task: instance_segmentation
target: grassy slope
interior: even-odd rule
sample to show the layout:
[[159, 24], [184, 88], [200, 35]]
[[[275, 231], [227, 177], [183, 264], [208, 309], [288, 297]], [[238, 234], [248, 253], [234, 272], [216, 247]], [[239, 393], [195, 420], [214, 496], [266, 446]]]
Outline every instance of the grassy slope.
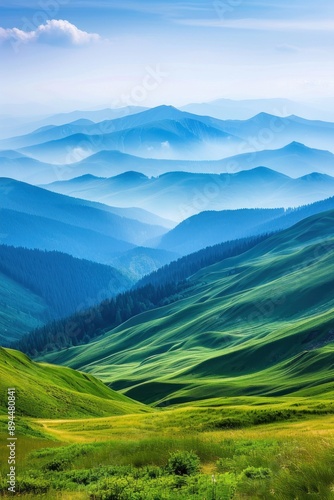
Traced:
[[97, 304], [102, 300], [123, 292], [131, 286], [133, 280], [117, 269], [90, 261], [77, 259], [67, 254], [56, 252], [46, 252], [24, 248], [7, 247], [0, 245], [0, 346], [10, 346], [17, 340], [34, 329], [40, 327], [53, 320], [73, 313], [84, 304]]
[[0, 344], [19, 339], [24, 334], [35, 328], [42, 326], [49, 319], [48, 312], [48, 305], [44, 302], [42, 298], [22, 286], [2, 273], [0, 273]]
[[0, 413], [6, 413], [6, 398], [7, 388], [12, 387], [16, 388], [16, 396], [17, 414], [27, 417], [62, 418], [85, 417], [129, 414], [147, 410], [144, 406], [110, 389], [92, 376], [77, 372], [71, 369], [36, 363], [32, 361], [26, 356], [18, 351], [0, 348], [0, 378], [1, 382], [0, 401]]
[[201, 271], [192, 277], [193, 286], [189, 296], [178, 302], [133, 318], [92, 344], [49, 355], [46, 359], [87, 371], [112, 384], [114, 388], [125, 390], [128, 395], [146, 402], [167, 401], [177, 403], [219, 396], [296, 394], [305, 395], [325, 394], [333, 391], [334, 377], [332, 368], [334, 360], [334, 298], [332, 293], [334, 282], [334, 210], [306, 219], [292, 228], [270, 238], [245, 254], [222, 262]]

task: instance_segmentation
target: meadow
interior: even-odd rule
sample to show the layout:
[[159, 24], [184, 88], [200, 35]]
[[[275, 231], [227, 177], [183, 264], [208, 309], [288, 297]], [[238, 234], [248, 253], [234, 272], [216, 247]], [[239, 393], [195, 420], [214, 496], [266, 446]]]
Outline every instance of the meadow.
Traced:
[[[222, 499], [317, 499], [325, 500], [334, 498], [333, 468], [334, 464], [334, 406], [329, 401], [298, 398], [236, 398], [232, 400], [209, 400], [199, 405], [159, 409], [152, 412], [109, 417], [70, 419], [33, 419], [23, 417], [19, 419], [18, 437], [17, 490], [23, 498], [113, 500]], [[6, 497], [6, 452], [2, 449], [1, 464], [1, 494]], [[1, 441], [5, 439], [5, 417], [0, 417]]]

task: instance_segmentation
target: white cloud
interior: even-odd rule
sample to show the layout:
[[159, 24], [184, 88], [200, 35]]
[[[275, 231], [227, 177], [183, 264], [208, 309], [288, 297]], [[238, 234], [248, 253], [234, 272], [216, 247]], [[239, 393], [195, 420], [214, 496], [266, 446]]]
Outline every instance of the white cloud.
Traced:
[[47, 20], [45, 24], [40, 25], [33, 31], [26, 32], [17, 28], [5, 29], [0, 27], [0, 42], [8, 41], [14, 43], [37, 43], [37, 42], [55, 45], [68, 45], [77, 46], [86, 45], [101, 40], [100, 35], [93, 33], [89, 33], [81, 30], [66, 20]]

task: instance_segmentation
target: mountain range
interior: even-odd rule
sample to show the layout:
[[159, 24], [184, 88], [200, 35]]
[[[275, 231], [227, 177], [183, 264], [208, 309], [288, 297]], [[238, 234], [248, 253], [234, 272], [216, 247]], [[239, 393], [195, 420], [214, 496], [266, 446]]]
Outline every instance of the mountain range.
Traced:
[[273, 209], [246, 209], [218, 211], [204, 211], [185, 220], [178, 225], [162, 237], [158, 246], [163, 249], [172, 249], [182, 255], [186, 255], [206, 247], [230, 240], [279, 231], [290, 227], [302, 220], [313, 215], [330, 210], [334, 210], [334, 196], [327, 199], [294, 209], [285, 209], [281, 208]]
[[94, 110], [79, 110], [54, 114], [46, 114], [38, 116], [23, 116], [18, 113], [17, 116], [3, 115], [0, 116], [0, 139], [7, 139], [15, 136], [24, 135], [33, 132], [38, 129], [43, 127], [64, 125], [81, 119], [85, 120], [89, 120], [96, 123], [105, 120], [109, 120], [136, 113], [143, 111], [148, 108], [137, 106], [126, 106], [128, 107], [117, 108], [103, 107], [105, 108]]
[[247, 171], [243, 171], [232, 174], [196, 174], [185, 172], [170, 172], [157, 177], [149, 178], [138, 172], [127, 172], [111, 178], [99, 178], [89, 175], [66, 181], [59, 181], [42, 187], [49, 190], [67, 195], [124, 207], [131, 204], [157, 214], [161, 217], [181, 221], [193, 215], [206, 210], [215, 210], [249, 208], [262, 208], [295, 207], [314, 202], [334, 195], [334, 178], [323, 174], [314, 173], [300, 178], [294, 179], [264, 167], [260, 167]]
[[238, 100], [226, 99], [222, 98], [207, 102], [199, 103], [193, 103], [185, 105], [181, 109], [188, 112], [201, 115], [210, 116], [220, 119], [228, 119], [243, 120], [248, 119], [262, 112], [282, 116], [296, 115], [311, 119], [319, 118], [319, 116], [327, 116], [324, 119], [331, 121], [333, 120], [333, 115], [329, 113], [325, 114], [323, 109], [321, 113], [319, 104], [306, 104], [301, 102], [297, 102], [287, 99], [278, 98], [274, 99], [258, 99]]
[[[160, 221], [171, 227], [171, 223], [143, 210], [134, 208], [121, 209], [57, 194], [25, 183], [9, 179], [0, 178], [0, 242], [7, 245], [20, 246], [32, 249], [55, 250], [66, 253], [78, 258], [85, 259], [104, 264], [113, 265], [114, 259], [125, 253], [120, 267], [130, 278], [134, 279], [127, 266], [128, 262], [137, 263], [138, 267], [135, 276], [141, 276], [140, 269], [150, 272], [175, 258], [176, 254], [157, 249], [147, 248], [147, 255], [142, 245], [160, 237], [169, 228], [150, 223]], [[141, 248], [136, 253], [136, 246]], [[126, 253], [132, 249], [131, 255]]]
[[238, 155], [215, 161], [194, 161], [147, 159], [115, 151], [102, 151], [70, 165], [52, 165], [35, 160], [13, 150], [0, 151], [0, 172], [2, 176], [12, 178], [33, 184], [44, 184], [62, 180], [67, 180], [84, 175], [93, 175], [99, 177], [109, 177], [129, 171], [138, 171], [149, 177], [155, 177], [169, 172], [180, 171], [195, 173], [234, 173], [255, 168], [262, 165], [285, 175], [295, 178], [317, 172], [333, 176], [334, 170], [334, 156], [331, 152], [309, 148], [300, 143], [293, 142], [282, 148], [275, 150], [266, 150]]
[[48, 126], [23, 136], [0, 141], [0, 148], [4, 150], [13, 149], [40, 161], [53, 164], [67, 164], [76, 163], [95, 153], [105, 150], [117, 150], [121, 152], [147, 158], [189, 160], [215, 160], [234, 155], [249, 152], [255, 152], [265, 149], [281, 148], [293, 141], [301, 142], [309, 147], [332, 150], [334, 127], [333, 123], [304, 119], [294, 115], [282, 117], [261, 112], [248, 120], [221, 120], [207, 116], [202, 116], [179, 110], [171, 106], [161, 106], [120, 118], [94, 123], [86, 119], [80, 119], [68, 124], [59, 126]]

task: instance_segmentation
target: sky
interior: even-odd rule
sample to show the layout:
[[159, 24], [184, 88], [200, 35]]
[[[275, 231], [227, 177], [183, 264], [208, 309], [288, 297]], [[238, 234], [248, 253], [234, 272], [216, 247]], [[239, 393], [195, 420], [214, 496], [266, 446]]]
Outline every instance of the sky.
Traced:
[[334, 98], [334, 3], [327, 0], [218, 0], [211, 1], [109, 0], [0, 0], [0, 114], [46, 113], [51, 112], [126, 106], [152, 106], [164, 103], [178, 106], [191, 102], [204, 102], [220, 98], [239, 99], [252, 99], [278, 97], [307, 101], [317, 98], [327, 99]]

